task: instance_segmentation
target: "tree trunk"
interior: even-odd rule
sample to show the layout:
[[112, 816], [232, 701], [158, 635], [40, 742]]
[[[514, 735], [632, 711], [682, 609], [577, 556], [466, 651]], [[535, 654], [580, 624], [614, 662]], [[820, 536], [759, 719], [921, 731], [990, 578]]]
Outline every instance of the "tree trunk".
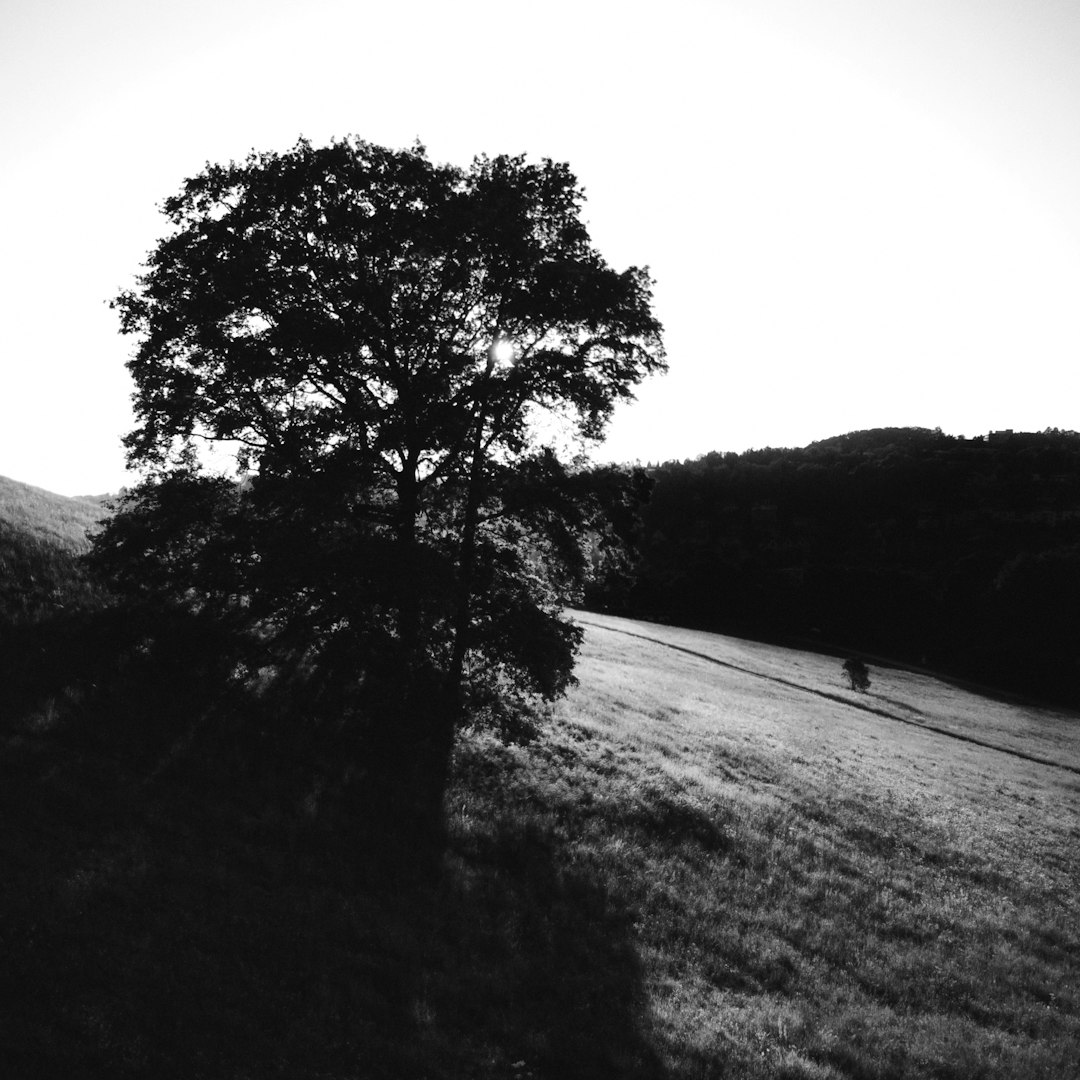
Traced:
[[476, 429], [463, 520], [458, 569], [456, 608], [454, 617], [452, 654], [447, 677], [447, 695], [452, 709], [459, 717], [464, 707], [464, 664], [468, 646], [468, 638], [472, 615], [472, 599], [476, 544], [482, 476], [483, 410], [476, 420]]
[[414, 676], [420, 667], [420, 591], [418, 557], [417, 523], [419, 512], [419, 494], [414, 468], [410, 464], [404, 469], [398, 484], [398, 512], [397, 535], [400, 557], [398, 564], [398, 631], [404, 679]]

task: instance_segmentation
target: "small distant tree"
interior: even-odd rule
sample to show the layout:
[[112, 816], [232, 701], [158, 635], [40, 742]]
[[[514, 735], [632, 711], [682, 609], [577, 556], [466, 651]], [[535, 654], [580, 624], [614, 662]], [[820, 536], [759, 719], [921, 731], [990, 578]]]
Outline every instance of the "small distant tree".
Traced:
[[869, 667], [859, 658], [848, 658], [843, 665], [843, 670], [850, 681], [852, 691], [866, 692], [870, 685]]

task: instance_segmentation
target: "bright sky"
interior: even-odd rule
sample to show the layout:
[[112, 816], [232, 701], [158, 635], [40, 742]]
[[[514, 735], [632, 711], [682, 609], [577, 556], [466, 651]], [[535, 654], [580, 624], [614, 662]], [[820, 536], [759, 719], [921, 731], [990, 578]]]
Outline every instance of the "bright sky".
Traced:
[[0, 198], [5, 214], [0, 262], [0, 474], [68, 495], [111, 492], [127, 481], [119, 439], [131, 426], [125, 340], [106, 301], [129, 284], [165, 226], [156, 206], [206, 163], [349, 133], [394, 147], [423, 140], [434, 158], [467, 164], [474, 154], [508, 152], [568, 161], [586, 190], [592, 238], [612, 265], [650, 265], [672, 369], [618, 413], [599, 458], [651, 461], [770, 445], [794, 446], [854, 429], [890, 425], [938, 426], [953, 434], [1080, 427], [1080, 9], [1074, 0], [563, 0], [539, 3], [355, 0], [2, 0], [0, 43]]

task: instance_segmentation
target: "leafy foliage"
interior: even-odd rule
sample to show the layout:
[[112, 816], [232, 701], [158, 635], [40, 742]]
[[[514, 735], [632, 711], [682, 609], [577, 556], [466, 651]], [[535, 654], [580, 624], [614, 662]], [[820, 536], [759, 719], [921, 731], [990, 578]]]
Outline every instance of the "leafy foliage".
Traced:
[[[537, 417], [557, 417], [583, 440], [599, 436], [617, 401], [665, 363], [645, 270], [612, 270], [592, 246], [580, 215], [583, 194], [566, 165], [515, 157], [477, 158], [468, 169], [431, 163], [420, 144], [402, 152], [349, 138], [318, 149], [303, 139], [288, 153], [252, 154], [245, 162], [209, 166], [163, 205], [172, 230], [152, 252], [137, 286], [115, 299], [124, 330], [139, 340], [131, 362], [138, 426], [126, 439], [131, 464], [147, 469], [148, 479], [125, 497], [95, 547], [94, 562], [115, 588], [140, 602], [213, 623], [228, 643], [227, 683], [248, 698], [294, 702], [308, 718], [379, 728], [394, 746], [422, 747], [445, 763], [453, 725], [486, 717], [508, 731], [517, 728], [515, 699], [556, 697], [569, 684], [580, 632], [559, 615], [590, 573], [589, 546], [614, 535], [602, 508], [629, 500], [639, 481], [625, 473], [593, 475], [564, 461], [534, 436]], [[206, 470], [206, 446], [235, 452], [242, 482], [215, 477]]]

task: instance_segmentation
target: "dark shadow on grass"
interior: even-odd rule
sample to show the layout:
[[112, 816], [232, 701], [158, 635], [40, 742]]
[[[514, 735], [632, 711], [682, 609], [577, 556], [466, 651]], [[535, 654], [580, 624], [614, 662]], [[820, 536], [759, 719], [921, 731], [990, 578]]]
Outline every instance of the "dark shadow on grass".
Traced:
[[[0, 750], [0, 998], [9, 1003], [0, 1015], [0, 1076], [288, 1078], [657, 1077], [664, 1073], [645, 1030], [643, 997], [629, 914], [584, 872], [573, 869], [549, 836], [521, 816], [486, 819], [467, 834], [433, 831], [408, 809], [376, 804], [392, 797], [393, 783], [364, 785], [372, 770], [327, 768], [328, 750], [286, 738], [278, 745], [244, 745], [257, 728], [240, 725], [227, 736], [210, 737], [186, 711], [204, 699], [198, 686], [156, 688], [149, 672], [125, 670], [100, 698], [78, 696], [55, 723], [40, 724], [40, 692], [27, 693], [24, 715], [7, 714]], [[172, 701], [169, 717], [148, 715], [137, 739], [138, 717]], [[502, 783], [496, 770], [460, 782]], [[97, 710], [122, 708], [124, 722]]]
[[[541, 811], [545, 794], [501, 780], [502, 811], [493, 819], [473, 822], [452, 831], [443, 884], [449, 894], [437, 913], [447, 930], [440, 937], [452, 946], [427, 973], [432, 1010], [431, 1045], [453, 1045], [463, 1034], [492, 1061], [493, 1071], [483, 1075], [585, 1078], [600, 1077], [656, 1078], [665, 1074], [650, 1036], [641, 968], [634, 944], [633, 915], [618, 897], [586, 871], [552, 835], [550, 822]], [[473, 749], [458, 755], [459, 782], [465, 791], [483, 787], [498, 769]], [[470, 1058], [464, 1054], [443, 1076], [466, 1076]]]

